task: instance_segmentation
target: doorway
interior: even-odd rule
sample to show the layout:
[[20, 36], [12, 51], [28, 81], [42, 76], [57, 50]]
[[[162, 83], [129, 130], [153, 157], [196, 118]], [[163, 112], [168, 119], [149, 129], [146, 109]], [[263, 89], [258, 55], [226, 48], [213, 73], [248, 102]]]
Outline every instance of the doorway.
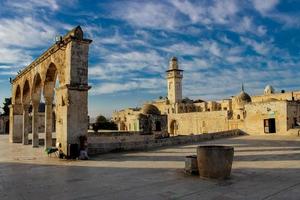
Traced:
[[271, 118], [269, 119], [264, 119], [264, 132], [267, 133], [276, 133], [276, 125], [275, 118]]

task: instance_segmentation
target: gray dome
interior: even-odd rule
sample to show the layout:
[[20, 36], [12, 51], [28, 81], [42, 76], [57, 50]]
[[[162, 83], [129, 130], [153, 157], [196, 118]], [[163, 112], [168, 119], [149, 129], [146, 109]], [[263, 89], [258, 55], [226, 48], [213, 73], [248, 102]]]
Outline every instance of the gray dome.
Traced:
[[158, 108], [155, 106], [151, 104], [146, 104], [143, 106], [142, 112], [143, 114], [147, 114], [160, 115], [161, 114]]
[[267, 85], [264, 90], [264, 94], [273, 94], [275, 92], [274, 88], [270, 85]]
[[250, 94], [249, 96], [246, 92], [242, 91], [241, 91], [239, 95], [237, 96], [236, 97], [237, 102], [242, 103], [250, 103], [251, 101], [251, 99]]

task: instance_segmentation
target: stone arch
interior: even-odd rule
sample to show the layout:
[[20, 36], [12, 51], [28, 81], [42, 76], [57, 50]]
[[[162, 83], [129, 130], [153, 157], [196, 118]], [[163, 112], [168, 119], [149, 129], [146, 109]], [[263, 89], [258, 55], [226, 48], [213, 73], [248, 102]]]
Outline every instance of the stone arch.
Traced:
[[34, 104], [38, 104], [40, 101], [42, 92], [43, 84], [42, 79], [39, 73], [37, 73], [34, 75], [33, 82], [31, 91], [31, 95], [32, 103]]
[[23, 110], [22, 131], [22, 143], [25, 145], [29, 144], [28, 143], [28, 136], [30, 124], [29, 115], [29, 107], [31, 99], [31, 91], [30, 84], [28, 80], [29, 79], [26, 79], [23, 85], [22, 92], [22, 102]]
[[58, 70], [55, 64], [51, 62], [46, 71], [44, 83], [44, 90], [43, 90], [45, 98], [50, 98], [52, 99], [54, 94], [54, 90], [58, 74]]
[[31, 97], [30, 91], [31, 91], [29, 82], [26, 78], [24, 85], [23, 84], [22, 95], [22, 103], [24, 106], [24, 104], [26, 105], [30, 104], [30, 99], [31, 101], [30, 95]]
[[[56, 134], [56, 141], [60, 144], [62, 153], [68, 154], [68, 148], [69, 144], [79, 144], [79, 136], [83, 136], [87, 134], [88, 114], [88, 91], [90, 87], [88, 84], [88, 58], [89, 46], [92, 40], [84, 38], [84, 33], [79, 25], [73, 29], [63, 36], [46, 51], [20, 72], [12, 81], [12, 105], [10, 109], [10, 133], [9, 140], [14, 143], [22, 141], [22, 131], [26, 130], [23, 122], [26, 117], [23, 104], [23, 121], [22, 117], [22, 101], [28, 103], [28, 85], [30, 90], [29, 95], [32, 106], [32, 124], [33, 146], [38, 146], [38, 132], [36, 120], [39, 116], [38, 111], [38, 106], [43, 95], [48, 106], [45, 106], [45, 133], [48, 126], [53, 118], [51, 110], [55, 109], [56, 115], [56, 129], [59, 134]], [[60, 87], [54, 90], [57, 79]], [[57, 102], [53, 105], [54, 96], [57, 96]]]
[[52, 146], [52, 132], [57, 130], [56, 129], [56, 116], [53, 111], [53, 107], [56, 102], [53, 102], [55, 93], [56, 82], [58, 74], [58, 70], [56, 66], [52, 61], [45, 72], [45, 76], [43, 87], [43, 93], [45, 101], [45, 147], [48, 148]]
[[17, 87], [13, 96], [13, 104], [21, 104], [21, 89], [20, 85], [17, 85]]

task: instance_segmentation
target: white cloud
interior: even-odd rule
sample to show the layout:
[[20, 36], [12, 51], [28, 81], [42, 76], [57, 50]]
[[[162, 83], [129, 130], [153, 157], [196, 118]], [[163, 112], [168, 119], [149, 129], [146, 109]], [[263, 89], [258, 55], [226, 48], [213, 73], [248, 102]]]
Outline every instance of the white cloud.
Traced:
[[203, 48], [208, 51], [213, 55], [219, 57], [223, 56], [222, 55], [222, 53], [218, 43], [214, 41], [205, 41], [204, 43], [203, 41], [202, 48]]
[[266, 55], [272, 50], [273, 46], [271, 44], [263, 42], [258, 42], [254, 40], [248, 38], [242, 37], [241, 36], [241, 41], [245, 43], [245, 44], [249, 46], [257, 53], [261, 55]]
[[26, 17], [22, 19], [16, 18], [12, 19], [12, 18], [8, 19], [4, 18], [0, 19], [0, 38], [3, 38], [0, 45], [1, 47], [6, 46], [29, 47], [36, 47], [45, 46], [45, 43], [48, 43], [54, 40], [54, 38], [56, 31], [53, 27], [40, 21], [38, 21], [30, 17]]
[[0, 59], [1, 57], [0, 63], [5, 64], [6, 64], [6, 67], [10, 66], [15, 68], [22, 67], [28, 64], [32, 61], [32, 57], [27, 53], [23, 51], [20, 49], [15, 48], [11, 48], [7, 47], [8, 48], [0, 47]]
[[143, 3], [139, 2], [131, 2], [121, 3], [119, 2], [116, 10], [114, 10], [114, 14], [122, 19], [127, 21], [133, 25], [141, 27], [157, 28], [162, 29], [172, 29], [179, 25], [175, 18], [175, 13], [173, 9], [164, 4], [156, 2], [144, 1]]
[[170, 0], [170, 2], [178, 11], [187, 16], [188, 16], [192, 23], [210, 24], [214, 23], [219, 24], [226, 24], [236, 15], [239, 10], [239, 8], [236, 1], [235, 0], [217, 1], [211, 1], [210, 4], [203, 2], [199, 1], [196, 3], [191, 3], [191, 1]]
[[225, 58], [227, 59], [226, 60], [231, 63], [237, 63], [242, 61], [243, 59], [243, 57], [237, 56], [229, 56]]
[[7, 6], [23, 11], [29, 12], [35, 10], [35, 9], [46, 8], [50, 10], [55, 11], [59, 9], [59, 6], [57, 1], [55, 0], [28, 0], [24, 1], [16, 0], [8, 0], [6, 3]]
[[265, 26], [261, 25], [256, 25], [253, 20], [253, 18], [248, 16], [244, 16], [235, 23], [233, 23], [233, 25], [232, 30], [238, 33], [251, 33], [255, 35], [262, 36], [266, 35], [267, 29]]
[[199, 55], [201, 51], [200, 47], [198, 46], [193, 45], [183, 42], [178, 42], [178, 43], [168, 46], [162, 47], [161, 49], [172, 54], [177, 55], [183, 56], [186, 55]]
[[253, 4], [255, 9], [263, 15], [267, 14], [266, 13], [271, 11], [278, 5], [279, 1], [280, 0], [252, 0]]
[[145, 89], [151, 91], [156, 88], [160, 89], [162, 84], [163, 86], [163, 79], [153, 78], [154, 79], [148, 78], [134, 78], [136, 79], [131, 79], [126, 82], [122, 83], [118, 83], [112, 82], [99, 84], [92, 87], [91, 92], [92, 95], [109, 94], [119, 92], [124, 92], [133, 90], [138, 89]]

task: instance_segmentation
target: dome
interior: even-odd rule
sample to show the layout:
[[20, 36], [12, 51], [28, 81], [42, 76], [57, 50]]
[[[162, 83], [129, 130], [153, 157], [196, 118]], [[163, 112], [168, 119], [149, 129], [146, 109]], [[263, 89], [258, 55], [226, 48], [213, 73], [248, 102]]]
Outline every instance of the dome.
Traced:
[[177, 59], [174, 55], [171, 59], [171, 61], [177, 61]]
[[250, 95], [249, 95], [245, 92], [243, 91], [242, 90], [238, 96], [236, 96], [236, 101], [240, 103], [250, 103], [251, 102], [251, 98]]
[[178, 59], [176, 57], [172, 57], [169, 64], [169, 69], [178, 69]]
[[158, 108], [155, 106], [151, 104], [146, 104], [143, 106], [142, 112], [143, 114], [147, 114], [160, 115], [161, 114]]
[[270, 85], [267, 85], [264, 90], [264, 94], [273, 94], [275, 92], [274, 88]]

